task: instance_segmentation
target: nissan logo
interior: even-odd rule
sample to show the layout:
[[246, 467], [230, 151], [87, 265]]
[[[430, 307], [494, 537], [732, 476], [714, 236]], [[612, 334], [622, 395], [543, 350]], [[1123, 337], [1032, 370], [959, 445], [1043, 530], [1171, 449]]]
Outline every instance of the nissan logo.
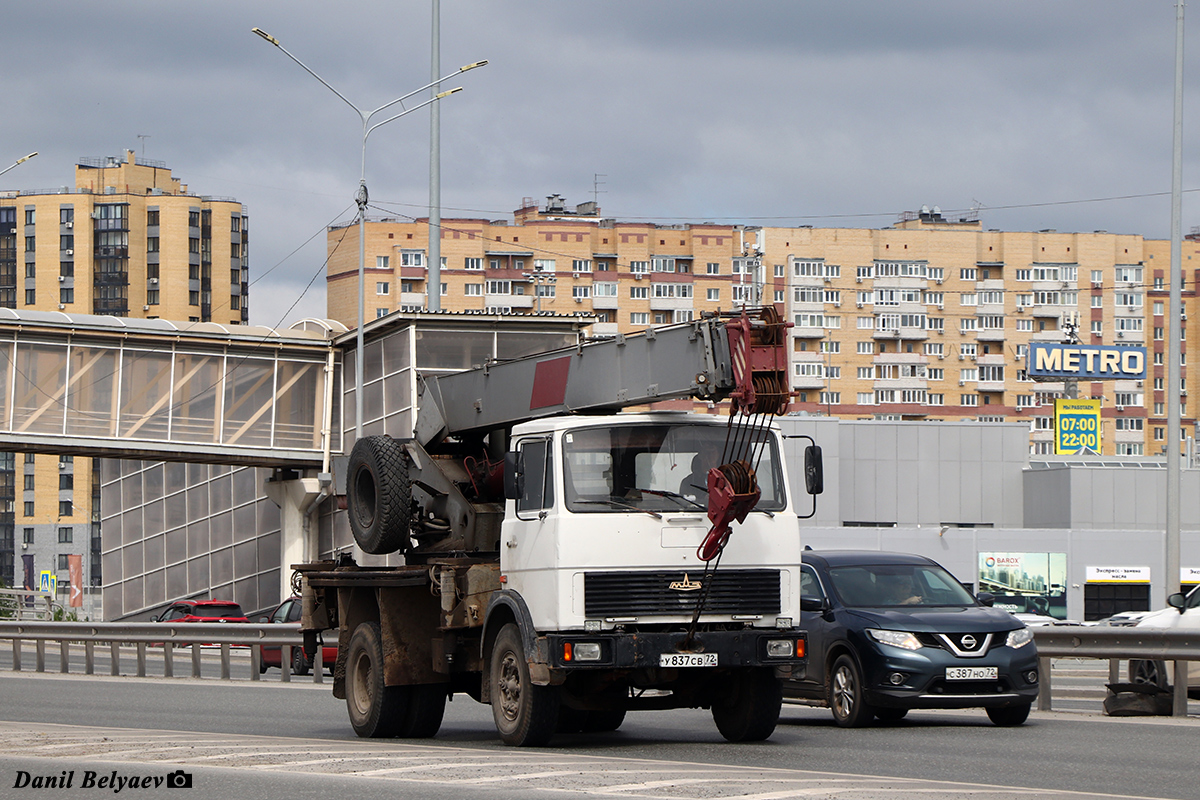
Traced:
[[972, 635], [968, 634], [961, 637], [960, 643], [963, 648], [968, 650], [975, 649], [977, 645], [977, 639]]

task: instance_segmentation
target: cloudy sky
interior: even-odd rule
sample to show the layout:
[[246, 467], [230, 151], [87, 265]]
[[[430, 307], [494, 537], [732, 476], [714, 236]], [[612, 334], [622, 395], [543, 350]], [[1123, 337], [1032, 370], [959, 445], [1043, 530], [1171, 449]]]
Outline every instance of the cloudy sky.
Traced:
[[[456, 80], [465, 90], [442, 103], [443, 214], [505, 219], [525, 198], [560, 193], [572, 204], [592, 199], [598, 173], [604, 214], [618, 219], [885, 228], [902, 212], [936, 204], [946, 211], [979, 207], [985, 228], [1137, 233], [1156, 238], [1169, 237], [1175, 9], [1172, 0], [1012, 0], [1005, 2], [614, 0], [609, 2], [442, 0], [443, 71], [486, 57], [491, 63]], [[262, 27], [359, 106], [372, 109], [430, 81], [430, 0], [106, 1], [5, 3], [0, 44], [7, 70], [0, 113], [0, 170], [33, 149], [41, 155], [0, 178], [0, 189], [42, 189], [72, 184], [75, 160], [133, 151], [166, 164], [197, 194], [235, 197], [247, 205], [251, 220], [252, 324], [277, 326], [324, 313], [324, 229], [330, 222], [350, 220], [360, 168], [361, 126], [353, 110], [250, 30]], [[367, 179], [375, 214], [425, 216], [428, 199], [428, 112], [420, 110], [373, 133], [368, 144]], [[1199, 187], [1200, 16], [1193, 10], [1188, 26], [1183, 187]], [[1184, 198], [1184, 231], [1200, 224], [1200, 198], [1189, 191]]]

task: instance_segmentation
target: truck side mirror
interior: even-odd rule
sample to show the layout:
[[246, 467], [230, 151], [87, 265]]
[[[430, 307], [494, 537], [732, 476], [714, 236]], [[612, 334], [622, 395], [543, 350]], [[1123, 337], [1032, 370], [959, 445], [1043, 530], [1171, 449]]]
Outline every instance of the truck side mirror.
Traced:
[[521, 453], [517, 451], [510, 451], [505, 453], [504, 462], [504, 498], [509, 499], [518, 499], [523, 495], [524, 489], [523, 459]]
[[806, 447], [804, 453], [804, 473], [807, 494], [816, 495], [823, 493], [823, 467], [821, 447], [814, 444]]
[[1167, 597], [1167, 603], [1169, 606], [1178, 610], [1181, 615], [1184, 612], [1186, 604], [1185, 596], [1181, 593], [1173, 593]]

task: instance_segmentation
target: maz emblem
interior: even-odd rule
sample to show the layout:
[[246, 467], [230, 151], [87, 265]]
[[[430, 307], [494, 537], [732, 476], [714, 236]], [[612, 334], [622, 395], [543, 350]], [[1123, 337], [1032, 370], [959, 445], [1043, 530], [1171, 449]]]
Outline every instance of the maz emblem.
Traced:
[[683, 581], [674, 581], [669, 584], [669, 588], [673, 590], [684, 592], [696, 591], [702, 588], [702, 581], [691, 582], [686, 572]]

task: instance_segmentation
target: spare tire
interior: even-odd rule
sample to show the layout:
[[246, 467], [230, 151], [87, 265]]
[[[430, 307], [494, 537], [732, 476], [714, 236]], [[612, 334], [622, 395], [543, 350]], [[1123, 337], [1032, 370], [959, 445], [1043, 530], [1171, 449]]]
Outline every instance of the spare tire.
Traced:
[[408, 548], [412, 506], [411, 483], [408, 468], [408, 459], [402, 447], [390, 436], [373, 436], [356, 441], [348, 461], [347, 492], [348, 517], [356, 544], [364, 551], [371, 554], [385, 554]]

